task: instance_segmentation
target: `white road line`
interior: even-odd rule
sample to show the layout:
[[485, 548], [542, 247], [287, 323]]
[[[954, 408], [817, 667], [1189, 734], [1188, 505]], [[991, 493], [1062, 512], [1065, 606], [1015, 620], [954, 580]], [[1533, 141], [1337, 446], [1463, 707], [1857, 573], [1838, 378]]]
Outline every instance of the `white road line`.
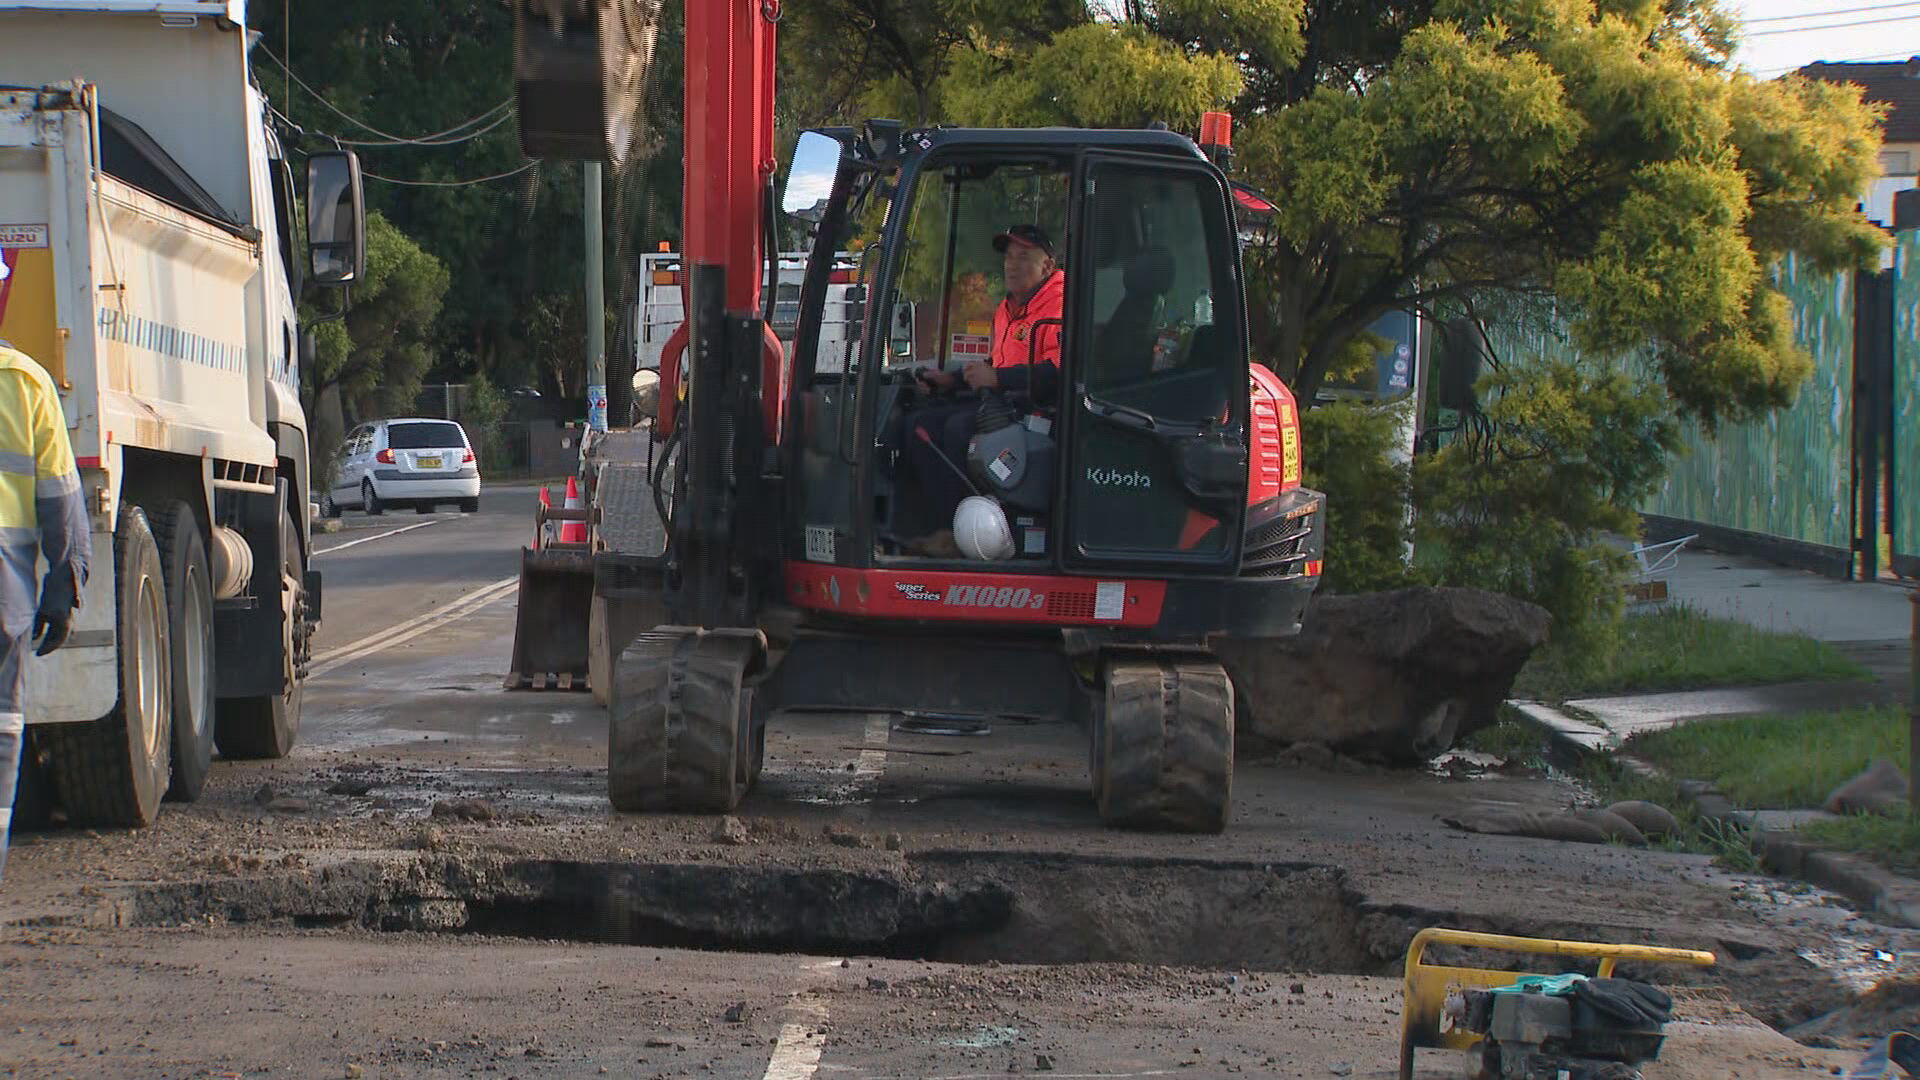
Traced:
[[356, 539], [340, 544], [315, 550], [314, 558], [350, 548], [362, 544], [437, 524], [446, 519], [432, 519], [369, 536]]
[[309, 677], [316, 677], [354, 660], [380, 650], [400, 645], [483, 607], [517, 587], [518, 574], [491, 584], [448, 603], [353, 644], [331, 649], [316, 656], [309, 670]]
[[810, 1000], [799, 1000], [787, 1011], [800, 1019], [783, 1024], [762, 1080], [810, 1080], [818, 1069], [825, 1048], [827, 1012], [824, 1006]]
[[843, 966], [840, 959], [820, 959], [801, 964], [803, 986], [793, 994], [784, 1014], [789, 1018], [783, 1025], [761, 1080], [809, 1080], [818, 1069], [826, 1042], [827, 1008], [813, 996], [815, 985], [831, 977], [828, 973]]
[[867, 786], [876, 785], [886, 766], [887, 754], [883, 747], [888, 743], [891, 729], [891, 714], [871, 714], [867, 720], [863, 742], [870, 748], [860, 750], [855, 765], [854, 775], [856, 785]]

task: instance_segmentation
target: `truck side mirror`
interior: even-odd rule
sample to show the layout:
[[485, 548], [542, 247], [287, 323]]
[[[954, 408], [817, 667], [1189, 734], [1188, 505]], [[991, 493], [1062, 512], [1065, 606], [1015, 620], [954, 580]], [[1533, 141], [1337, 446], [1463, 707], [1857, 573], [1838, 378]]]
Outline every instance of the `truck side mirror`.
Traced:
[[349, 150], [315, 152], [309, 157], [307, 172], [309, 269], [312, 283], [327, 286], [343, 286], [358, 281], [365, 263], [365, 214], [361, 171], [356, 155]]
[[819, 131], [805, 131], [799, 136], [789, 169], [782, 203], [784, 213], [816, 225], [822, 220], [840, 166], [844, 148], [839, 141]]

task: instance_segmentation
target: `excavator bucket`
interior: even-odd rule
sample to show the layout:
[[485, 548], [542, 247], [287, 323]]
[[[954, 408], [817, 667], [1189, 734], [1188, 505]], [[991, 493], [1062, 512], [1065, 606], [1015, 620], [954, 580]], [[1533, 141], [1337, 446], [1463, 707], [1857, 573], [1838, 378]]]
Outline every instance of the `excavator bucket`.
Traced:
[[512, 661], [505, 682], [506, 689], [538, 689], [587, 690], [589, 669], [588, 629], [594, 590], [593, 553], [587, 550], [559, 550], [550, 548], [523, 550]]
[[533, 158], [601, 160], [620, 167], [634, 149], [648, 137], [643, 112], [660, 13], [660, 0], [514, 0], [515, 55], [514, 72], [516, 106], [523, 152]]

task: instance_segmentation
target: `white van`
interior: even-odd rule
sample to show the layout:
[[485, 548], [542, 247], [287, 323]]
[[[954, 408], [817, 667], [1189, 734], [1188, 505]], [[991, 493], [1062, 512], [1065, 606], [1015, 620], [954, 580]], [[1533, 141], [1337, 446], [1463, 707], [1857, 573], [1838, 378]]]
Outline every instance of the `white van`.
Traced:
[[423, 515], [444, 503], [456, 504], [462, 512], [477, 512], [481, 481], [475, 451], [460, 424], [444, 419], [400, 418], [362, 424], [349, 433], [336, 454], [334, 475], [320, 505], [324, 516], [338, 518], [343, 508], [358, 508], [370, 515], [380, 514], [387, 506], [410, 505]]

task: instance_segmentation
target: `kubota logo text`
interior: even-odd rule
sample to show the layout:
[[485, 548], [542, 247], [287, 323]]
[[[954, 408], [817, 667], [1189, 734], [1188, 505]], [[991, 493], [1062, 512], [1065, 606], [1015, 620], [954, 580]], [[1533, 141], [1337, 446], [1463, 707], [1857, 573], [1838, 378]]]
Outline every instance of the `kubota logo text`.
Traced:
[[1139, 470], [1125, 471], [1113, 468], [1089, 467], [1086, 471], [1086, 480], [1096, 486], [1141, 489], [1151, 489], [1153, 477]]

